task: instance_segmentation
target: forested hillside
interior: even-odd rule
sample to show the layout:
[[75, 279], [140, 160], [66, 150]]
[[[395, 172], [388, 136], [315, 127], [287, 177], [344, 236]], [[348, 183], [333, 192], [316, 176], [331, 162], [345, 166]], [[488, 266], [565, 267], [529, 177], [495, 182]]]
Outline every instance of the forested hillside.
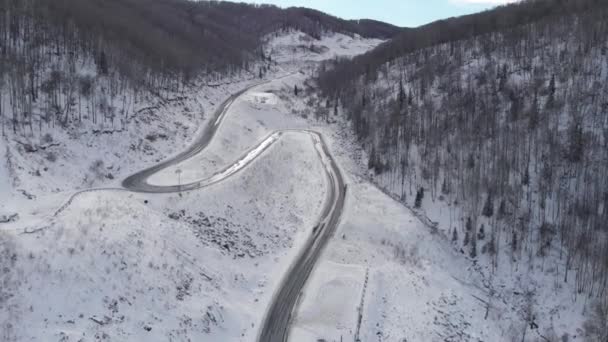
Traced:
[[567, 14], [589, 11], [607, 6], [603, 0], [528, 0], [516, 4], [501, 6], [494, 9], [475, 14], [441, 20], [413, 29], [404, 29], [389, 41], [368, 53], [359, 56], [352, 61], [342, 61], [333, 65], [331, 70], [325, 72], [321, 75], [322, 85], [327, 91], [334, 91], [343, 87], [347, 87], [363, 74], [373, 78], [375, 73], [386, 63], [391, 63], [405, 54], [436, 45], [455, 42], [502, 30], [509, 30], [519, 26], [543, 20], [559, 20], [558, 18]]
[[[608, 2], [588, 0], [537, 1], [503, 7], [476, 15], [443, 21], [407, 31], [395, 39], [352, 61], [334, 61], [322, 67], [319, 84], [334, 114], [344, 113], [369, 155], [369, 166], [379, 184], [408, 204], [427, 211], [430, 217], [441, 222], [439, 226], [456, 247], [474, 259], [488, 260], [494, 270], [519, 264], [535, 265], [554, 274], [557, 282], [573, 284], [576, 292], [600, 301], [605, 322], [608, 303], [608, 105]], [[608, 333], [604, 326], [591, 341], [604, 341]]]
[[208, 72], [220, 72], [230, 69], [247, 68], [245, 64], [255, 57], [261, 57], [259, 51], [266, 34], [288, 29], [296, 29], [318, 38], [325, 32], [335, 32], [372, 38], [389, 38], [395, 35], [400, 29], [391, 25], [372, 21], [347, 21], [313, 10], [302, 8], [281, 9], [277, 7], [265, 5], [260, 6], [220, 1], [148, 0], [63, 0], [56, 1], [36, 0], [16, 1], [4, 0], [0, 5], [5, 16], [2, 20], [4, 43], [8, 39], [14, 40], [22, 35], [30, 47], [51, 40], [68, 42], [87, 52], [111, 54], [110, 58], [125, 68], [137, 61], [156, 72], [171, 72], [196, 73], [202, 68]]
[[[175, 0], [0, 0], [0, 341], [231, 341], [256, 341], [274, 294], [295, 269], [290, 267], [319, 226], [318, 215], [331, 205], [324, 181], [330, 156], [322, 157], [317, 133], [283, 132], [286, 128], [306, 128], [307, 122], [290, 116], [278, 94], [299, 87], [318, 61], [339, 56], [354, 56], [377, 46], [384, 38], [400, 29], [374, 21], [349, 22], [315, 11], [219, 2]], [[160, 172], [143, 177], [159, 193], [131, 187], [125, 178], [156, 165]], [[289, 292], [296, 295], [305, 283], [301, 282]], [[185, 192], [185, 183], [200, 184]]]
[[[284, 10], [273, 6], [258, 6], [220, 1], [152, 0], [1, 0], [0, 5], [0, 42], [2, 49], [0, 57], [0, 92], [7, 92], [5, 107], [0, 106], [0, 113], [9, 113], [11, 129], [16, 132], [20, 127], [42, 125], [57, 121], [65, 125], [73, 113], [78, 120], [82, 119], [81, 110], [75, 110], [76, 103], [81, 108], [92, 102], [90, 110], [107, 112], [117, 106], [126, 116], [126, 107], [138, 98], [124, 98], [126, 89], [139, 91], [148, 90], [158, 95], [179, 91], [201, 77], [214, 80], [246, 74], [262, 77], [273, 62], [271, 55], [265, 55], [263, 47], [270, 34], [290, 30], [299, 30], [317, 38], [328, 32], [369, 37], [388, 38], [399, 31], [398, 27], [371, 21], [358, 22], [342, 20], [313, 10], [294, 8]], [[86, 100], [92, 95], [96, 96], [103, 92], [103, 104]], [[34, 112], [44, 112], [45, 119], [35, 120]], [[111, 122], [118, 113], [104, 113]], [[84, 115], [97, 121], [97, 114]]]

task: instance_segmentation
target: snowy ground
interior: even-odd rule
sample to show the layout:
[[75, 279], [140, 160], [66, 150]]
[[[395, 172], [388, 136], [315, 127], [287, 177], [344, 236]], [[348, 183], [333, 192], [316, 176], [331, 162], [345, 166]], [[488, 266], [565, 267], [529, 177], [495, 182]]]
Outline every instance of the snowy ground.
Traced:
[[[449, 203], [432, 200], [430, 196], [425, 197], [422, 211], [411, 211], [372, 184], [366, 167], [367, 157], [352, 138], [346, 123], [329, 113], [330, 126], [315, 119], [309, 101], [289, 98], [286, 106], [294, 115], [308, 117], [310, 126], [324, 133], [338, 162], [346, 173], [348, 185], [347, 205], [340, 227], [305, 290], [296, 319], [292, 337], [294, 341], [310, 341], [316, 339], [330, 341], [352, 340], [357, 335], [363, 341], [552, 341], [559, 340], [584, 341], [582, 328], [584, 321], [585, 299], [571, 297], [572, 290], [553, 275], [552, 269], [562, 267], [559, 263], [549, 262], [529, 268], [512, 264], [509, 258], [502, 258], [497, 272], [493, 274], [485, 262], [476, 263], [450, 243], [449, 229], [459, 217]], [[361, 324], [351, 324], [361, 311]], [[432, 229], [428, 223], [437, 223], [439, 230]], [[538, 327], [530, 327], [530, 317]], [[347, 299], [361, 295], [356, 302]], [[364, 286], [362, 291], [355, 279]], [[286, 86], [283, 93], [291, 91]]]
[[[326, 255], [327, 260], [368, 270], [369, 276], [364, 297], [358, 297], [351, 309], [351, 315], [356, 316], [360, 299], [363, 306], [359, 338], [363, 341], [381, 340], [386, 341], [464, 341], [477, 340], [498, 341], [503, 340], [496, 319], [484, 321], [485, 307], [476, 297], [485, 298], [483, 286], [478, 283], [466, 260], [455, 253], [438, 237], [433, 235], [405, 208], [365, 182], [350, 184], [349, 205], [345, 213], [342, 225], [336, 237], [328, 247]], [[319, 332], [318, 336], [333, 341], [338, 341], [340, 336], [350, 339], [357, 326], [334, 326]], [[339, 293], [351, 291], [351, 285], [344, 281], [342, 289], [331, 289]], [[321, 322], [326, 316], [320, 313], [316, 318]], [[335, 279], [341, 279], [339, 272]]]
[[8, 256], [12, 266], [2, 277], [6, 297], [0, 316], [4, 332], [3, 341], [24, 341], [46, 336], [53, 341], [76, 341], [81, 338], [114, 341], [148, 340], [155, 341], [198, 339], [216, 341], [253, 340], [270, 296], [300, 244], [311, 230], [325, 194], [324, 172], [309, 138], [305, 136], [285, 136], [243, 172], [222, 183], [204, 190], [178, 195], [156, 196], [135, 195], [127, 192], [103, 191], [82, 195], [44, 229], [32, 234], [17, 235], [2, 233], [3, 259]]
[[342, 34], [335, 34], [323, 38], [320, 42], [303, 33], [294, 31], [277, 35], [270, 35], [267, 49], [267, 54], [271, 55], [275, 61], [279, 61], [282, 64], [300, 64], [304, 61], [319, 61], [332, 59], [338, 56], [343, 57], [352, 57], [363, 53], [384, 42], [378, 39], [367, 39], [356, 36], [352, 37]]
[[315, 271], [309, 280], [309, 284], [301, 299], [299, 310], [294, 320], [294, 327], [290, 335], [291, 341], [313, 341], [321, 337], [331, 341], [338, 341], [342, 338], [349, 341], [354, 340], [360, 303], [363, 295], [366, 276], [366, 271], [364, 267], [357, 265], [339, 263], [324, 261], [317, 266]]
[[198, 155], [176, 166], [165, 169], [150, 179], [151, 184], [166, 185], [161, 179], [168, 180], [169, 184], [176, 184], [175, 173], [177, 169], [182, 170], [181, 181], [185, 183], [202, 179], [210, 176], [219, 169], [231, 165], [241, 157], [250, 148], [257, 145], [271, 133], [277, 130], [306, 128], [306, 121], [295, 118], [287, 112], [278, 97], [273, 92], [293, 84], [293, 79], [302, 78], [297, 74], [282, 78], [269, 84], [260, 85], [236, 100], [233, 104], [228, 115], [229, 119], [222, 122], [217, 134], [203, 154]]
[[[326, 186], [322, 168], [309, 136], [302, 134], [285, 134], [249, 166], [220, 184], [179, 195], [145, 195], [113, 190], [86, 193], [76, 197], [71, 206], [56, 217], [48, 216], [75, 189], [93, 186], [117, 186], [125, 176], [179, 150], [188, 142], [220, 102], [252, 80], [203, 90], [185, 103], [154, 111], [148, 121], [141, 120], [136, 131], [108, 134], [85, 133], [78, 140], [59, 133], [53, 136], [56, 162], [47, 161], [46, 151], [28, 152], [12, 139], [0, 140], [0, 155], [7, 153], [10, 158], [0, 158], [0, 213], [20, 213], [18, 221], [0, 224], [0, 303], [1, 341], [168, 341], [254, 341], [267, 304], [287, 267], [310, 232], [325, 198]], [[373, 186], [362, 167], [366, 159], [343, 127], [314, 121], [318, 108], [301, 93], [294, 97], [294, 85], [303, 91], [309, 74], [304, 71], [255, 88], [234, 102], [208, 150], [177, 167], [183, 170], [182, 182], [203, 178], [228, 165], [275, 130], [312, 128], [323, 132], [348, 181], [348, 197], [342, 223], [307, 284], [294, 317], [293, 341], [350, 341], [357, 337], [362, 341], [522, 341], [525, 291], [505, 273], [491, 288], [484, 269], [453, 248], [444, 234], [432, 232], [415, 214]], [[299, 70], [297, 60], [328, 58], [340, 52], [360, 53], [377, 42], [336, 35], [319, 44], [329, 48], [314, 58], [307, 40], [293, 34], [279, 37], [271, 47], [275, 60], [291, 65], [289, 70]], [[536, 306], [543, 326], [555, 325], [557, 331], [574, 331], [564, 325], [581, 323], [561, 305]], [[534, 300], [555, 303], [563, 299], [556, 288], [550, 286]], [[176, 184], [175, 169], [169, 169], [151, 179], [155, 184]], [[537, 341], [541, 332], [528, 331], [527, 340]], [[90, 166], [97, 158], [103, 161], [102, 171]], [[286, 52], [291, 51], [307, 53], [296, 58]], [[552, 284], [550, 279], [536, 279], [544, 284]], [[159, 132], [171, 132], [163, 139]]]
[[[254, 341], [271, 296], [301, 244], [310, 233], [325, 198], [326, 187], [324, 173], [310, 136], [303, 134], [286, 134], [244, 170], [225, 181], [207, 188], [179, 195], [144, 195], [109, 189], [81, 193], [56, 217], [51, 214], [76, 190], [92, 187], [117, 187], [125, 176], [178, 151], [189, 142], [219, 104], [232, 93], [258, 80], [244, 80], [204, 89], [147, 111], [127, 131], [83, 127], [69, 132], [53, 131], [52, 138], [32, 137], [25, 143], [36, 147], [34, 152], [9, 134], [0, 141], [1, 161], [0, 168], [0, 216], [18, 214], [14, 221], [0, 224], [0, 308], [0, 340], [5, 341], [190, 341]], [[305, 127], [307, 122], [289, 115], [282, 101], [272, 93], [301, 80], [296, 77], [256, 88], [234, 104], [211, 147], [196, 160], [182, 166], [195, 176], [216, 171], [274, 129]], [[174, 184], [176, 174], [169, 172], [155, 178], [159, 184]], [[290, 72], [295, 67], [278, 65], [273, 77]]]

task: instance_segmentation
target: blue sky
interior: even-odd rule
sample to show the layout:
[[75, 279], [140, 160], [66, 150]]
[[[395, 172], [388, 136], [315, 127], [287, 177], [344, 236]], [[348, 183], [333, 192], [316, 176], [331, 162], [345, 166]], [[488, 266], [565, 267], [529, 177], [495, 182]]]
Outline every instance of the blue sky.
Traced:
[[298, 6], [314, 8], [333, 15], [348, 19], [369, 18], [379, 20], [406, 27], [415, 27], [436, 20], [476, 12], [502, 4], [515, 1], [513, 0], [240, 0], [245, 2], [264, 3], [271, 3], [283, 7]]

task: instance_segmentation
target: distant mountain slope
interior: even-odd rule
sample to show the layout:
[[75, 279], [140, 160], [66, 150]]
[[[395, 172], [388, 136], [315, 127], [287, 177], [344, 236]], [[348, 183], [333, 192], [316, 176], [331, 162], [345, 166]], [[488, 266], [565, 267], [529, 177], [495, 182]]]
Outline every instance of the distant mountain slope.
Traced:
[[358, 27], [358, 29], [361, 33], [362, 36], [369, 38], [374, 38], [389, 39], [406, 30], [404, 28], [400, 28], [390, 24], [383, 22], [375, 20], [367, 19], [361, 19], [359, 20], [351, 20], [350, 22]]
[[[281, 67], [273, 58], [270, 44], [278, 37], [301, 31], [308, 40], [301, 45], [308, 48], [327, 43], [324, 39], [364, 42], [362, 46], [375, 46], [379, 40], [359, 37], [389, 37], [400, 29], [382, 22], [371, 25], [339, 19], [317, 11], [300, 8], [281, 9], [274, 6], [261, 6], [220, 1], [152, 0], [0, 0], [0, 75], [0, 123], [3, 136], [7, 129], [23, 134], [55, 127], [56, 123], [64, 127], [90, 120], [95, 125], [125, 125], [135, 117], [133, 110], [153, 98], [163, 103], [168, 99], [180, 99], [199, 90], [203, 85], [218, 85], [229, 81], [262, 78], [272, 69], [277, 72]], [[289, 54], [296, 58], [303, 53], [291, 50]], [[316, 58], [321, 58], [318, 50], [310, 52]]]
[[384, 63], [391, 62], [403, 55], [424, 48], [439, 44], [454, 42], [531, 23], [559, 17], [568, 14], [585, 12], [608, 7], [608, 2], [601, 0], [526, 0], [518, 3], [498, 7], [494, 9], [470, 15], [441, 20], [416, 28], [403, 29], [389, 41], [375, 49], [350, 61], [345, 61], [336, 65], [322, 76], [323, 84], [333, 88], [339, 88], [346, 85], [362, 74], [374, 74]]
[[[604, 325], [608, 309], [608, 111], [608, 2], [591, 0], [544, 1], [536, 0], [410, 30], [370, 52], [351, 61], [329, 62], [318, 79], [328, 107], [326, 115], [343, 113], [369, 155], [369, 167], [382, 187], [413, 207], [424, 209], [458, 250], [481, 262], [486, 261], [492, 272], [514, 272], [513, 267], [531, 270], [522, 276], [529, 278], [547, 272], [562, 286], [565, 281], [576, 293], [586, 293], [603, 305]], [[605, 326], [588, 340], [604, 341], [608, 334]], [[545, 286], [540, 281], [530, 286]]]
[[313, 9], [301, 7], [293, 7], [283, 10], [285, 14], [284, 18], [279, 20], [286, 26], [298, 29], [316, 38], [325, 31], [337, 32], [349, 35], [357, 34], [365, 38], [369, 38], [388, 39], [392, 38], [402, 31], [403, 29], [394, 25], [374, 20], [367, 19], [355, 20], [344, 20]]
[[221, 71], [237, 68], [246, 68], [245, 64], [260, 56], [259, 50], [265, 35], [281, 30], [296, 29], [318, 38], [325, 32], [334, 32], [373, 38], [390, 38], [400, 30], [389, 24], [348, 21], [340, 19], [318, 11], [302, 8], [281, 9], [274, 6], [265, 5], [261, 6], [220, 1], [151, 0], [26, 0], [22, 1], [3, 1], [0, 6], [7, 16], [0, 19], [0, 27], [6, 28], [12, 38], [19, 32], [42, 42], [49, 38], [65, 40], [82, 50], [92, 50], [99, 54], [103, 51], [108, 57], [122, 65], [124, 70], [130, 69], [135, 60], [153, 71], [167, 71], [191, 74], [204, 70], [208, 72]]

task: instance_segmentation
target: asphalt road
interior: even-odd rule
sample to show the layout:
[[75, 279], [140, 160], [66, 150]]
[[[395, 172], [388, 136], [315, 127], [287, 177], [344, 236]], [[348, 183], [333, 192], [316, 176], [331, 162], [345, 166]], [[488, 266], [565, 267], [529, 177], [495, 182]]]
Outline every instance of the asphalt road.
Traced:
[[341, 172], [330, 152], [321, 134], [313, 131], [305, 131], [315, 137], [318, 153], [325, 166], [329, 185], [327, 196], [322, 214], [317, 224], [312, 230], [312, 234], [283, 279], [273, 298], [265, 317], [258, 338], [258, 342], [284, 342], [288, 340], [292, 316], [296, 308], [300, 294], [325, 246], [334, 233], [339, 223], [345, 202], [346, 188]]
[[198, 189], [221, 181], [241, 170], [260, 155], [286, 132], [308, 134], [313, 138], [315, 148], [325, 168], [326, 175], [329, 185], [324, 206], [318, 222], [311, 230], [311, 234], [287, 272], [275, 292], [265, 315], [258, 337], [259, 342], [284, 342], [288, 339], [292, 315], [295, 311], [300, 294], [324, 248], [336, 230], [343, 210], [346, 192], [343, 176], [322, 135], [318, 132], [310, 130], [291, 130], [275, 131], [249, 150], [236, 162], [208, 178], [187, 184], [163, 186], [149, 184], [148, 179], [153, 175], [169, 167], [180, 163], [194, 156], [204, 150], [212, 140], [232, 103], [240, 96], [260, 83], [244, 89], [233, 95], [221, 104], [201, 134], [189, 148], [181, 153], [156, 165], [131, 175], [121, 183], [124, 188], [131, 191], [147, 193], [171, 193]]
[[122, 182], [122, 186], [130, 191], [149, 193], [171, 193], [199, 188], [195, 184], [191, 184], [168, 186], [160, 186], [149, 184], [148, 179], [153, 175], [169, 167], [180, 163], [196, 155], [205, 149], [212, 140], [228, 110], [234, 101], [240, 96], [249, 90], [264, 83], [259, 83], [246, 88], [234, 94], [221, 104], [215, 112], [213, 117], [192, 145], [186, 150], [171, 158], [151, 167], [131, 175]]

